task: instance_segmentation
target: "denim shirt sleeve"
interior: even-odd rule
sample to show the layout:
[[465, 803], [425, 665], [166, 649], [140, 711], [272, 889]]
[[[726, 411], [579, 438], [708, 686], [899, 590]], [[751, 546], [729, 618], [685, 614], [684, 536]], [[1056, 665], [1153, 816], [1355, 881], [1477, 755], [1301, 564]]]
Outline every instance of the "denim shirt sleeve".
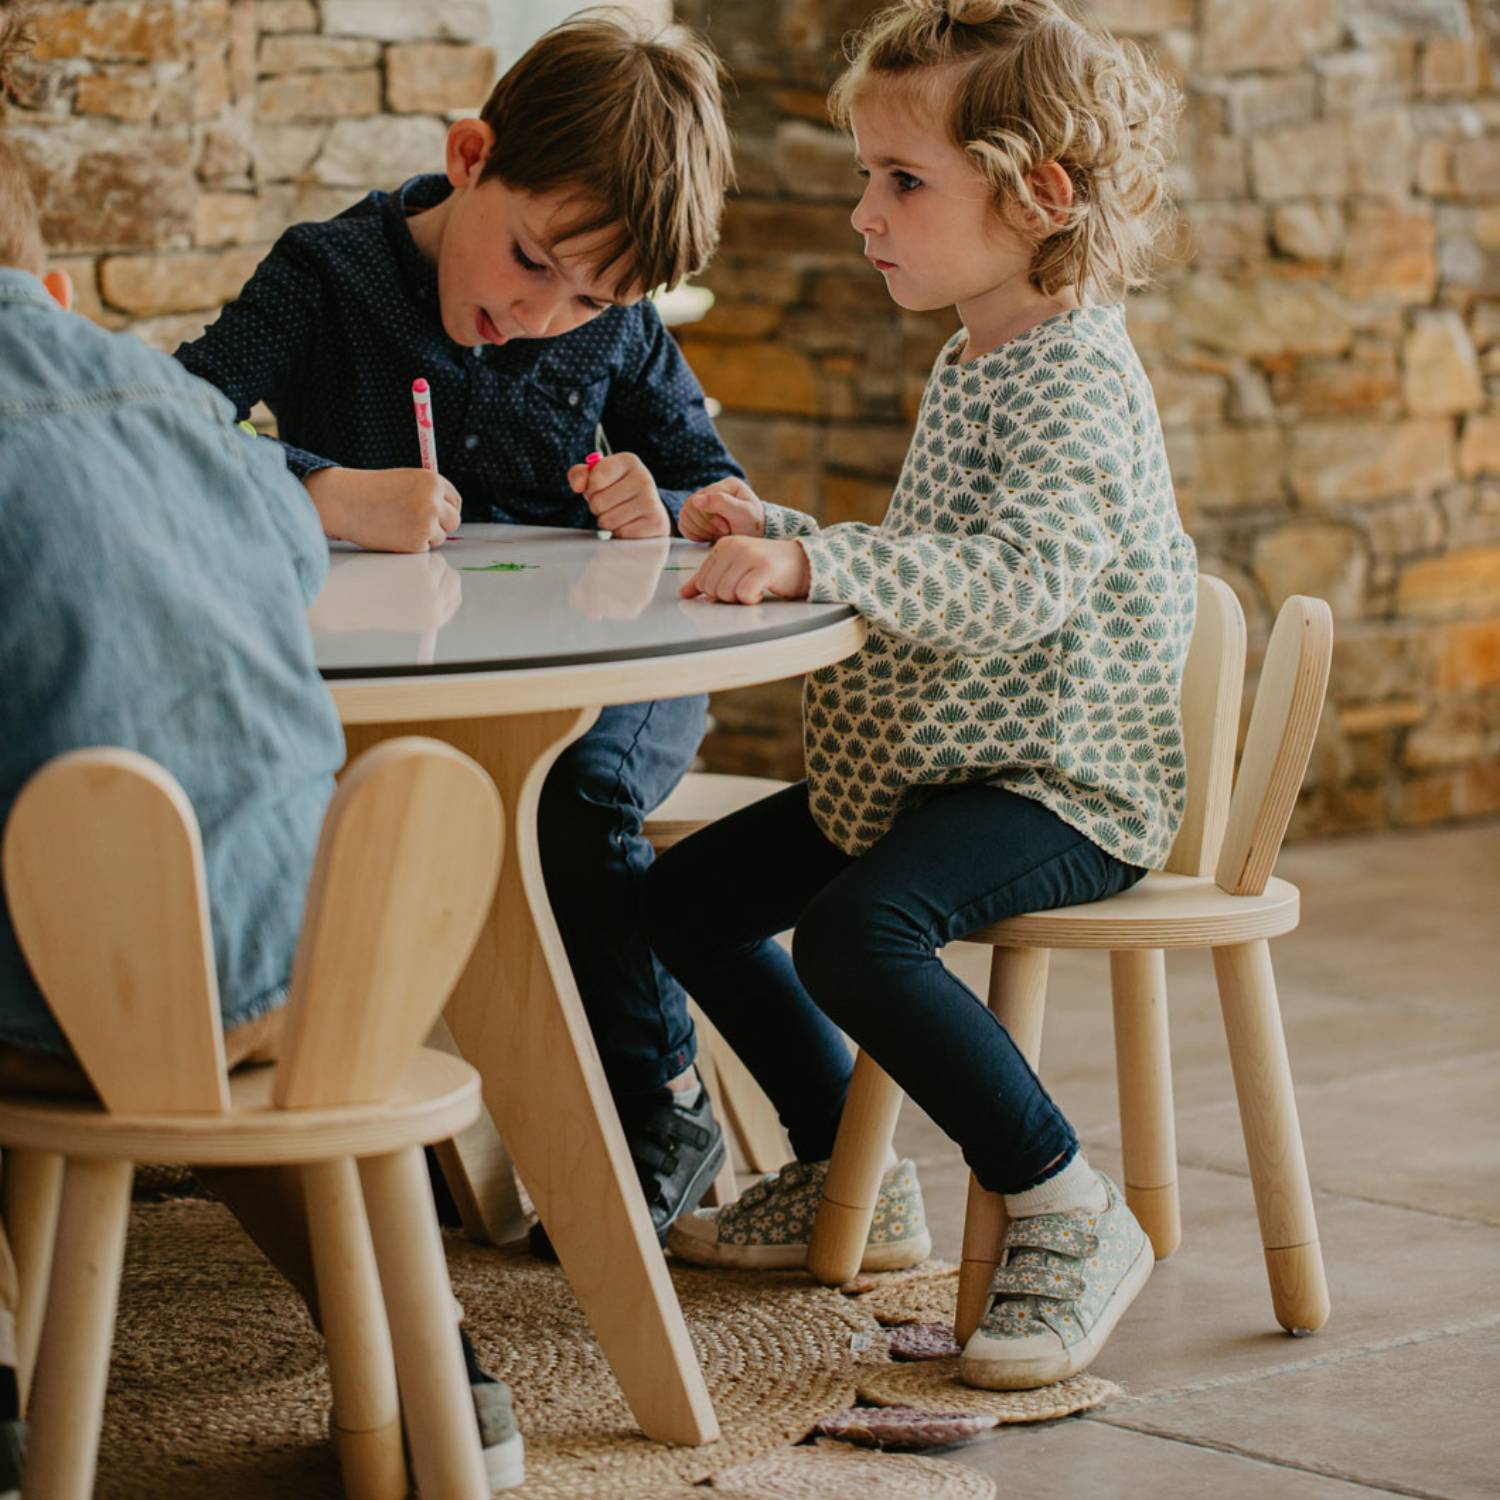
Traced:
[[730, 476], [744, 478], [744, 472], [725, 447], [705, 409], [703, 389], [651, 302], [640, 303], [642, 341], [636, 358], [612, 386], [605, 406], [603, 422], [614, 448], [637, 454], [649, 468], [674, 525], [688, 495], [713, 482]]
[[[299, 248], [292, 232], [283, 235], [235, 299], [197, 340], [179, 346], [174, 355], [187, 370], [214, 385], [234, 404], [237, 419], [244, 420], [258, 401], [276, 402], [296, 387], [309, 341], [319, 333], [324, 296], [318, 271]], [[283, 453], [286, 466], [300, 480], [322, 468], [335, 466], [334, 461], [288, 443], [272, 439]]]

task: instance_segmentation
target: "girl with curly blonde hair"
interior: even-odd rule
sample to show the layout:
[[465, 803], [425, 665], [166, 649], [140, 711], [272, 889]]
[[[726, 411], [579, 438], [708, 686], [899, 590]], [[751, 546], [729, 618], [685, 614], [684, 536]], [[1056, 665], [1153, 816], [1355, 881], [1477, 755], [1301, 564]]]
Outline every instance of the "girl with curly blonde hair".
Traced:
[[[1004, 1196], [1009, 1229], [982, 1321], [963, 1351], [962, 1378], [983, 1388], [1033, 1388], [1088, 1367], [1152, 1270], [1153, 1249], [1113, 1181], [1089, 1166], [1075, 1133], [996, 1016], [938, 960], [942, 946], [1015, 914], [1108, 899], [1165, 861], [1183, 815], [1186, 779], [1179, 695], [1197, 588], [1194, 548], [1179, 524], [1155, 403], [1115, 298], [1144, 279], [1164, 207], [1165, 144], [1176, 100], [1135, 49], [1082, 25], [1053, 0], [910, 0], [877, 13], [855, 40], [830, 105], [852, 136], [865, 188], [851, 221], [895, 302], [911, 310], [954, 306], [961, 325], [935, 360], [904, 466], [884, 521], [827, 526], [728, 480], [688, 499], [681, 530], [714, 545], [683, 594], [732, 605], [775, 597], [851, 604], [870, 624], [859, 653], [808, 678], [804, 703], [807, 780], [705, 830], [662, 856], [646, 883], [653, 946], [754, 1072], [787, 1125], [796, 1160], [727, 1207], [688, 1213], [671, 1226], [669, 1248], [697, 1263], [746, 1267], [802, 1266], [851, 1074], [846, 1032], [959, 1144], [982, 1186]], [[914, 1165], [890, 1155], [864, 1258], [867, 1270], [911, 1265], [931, 1251]], [[790, 956], [772, 939], [795, 927]]]

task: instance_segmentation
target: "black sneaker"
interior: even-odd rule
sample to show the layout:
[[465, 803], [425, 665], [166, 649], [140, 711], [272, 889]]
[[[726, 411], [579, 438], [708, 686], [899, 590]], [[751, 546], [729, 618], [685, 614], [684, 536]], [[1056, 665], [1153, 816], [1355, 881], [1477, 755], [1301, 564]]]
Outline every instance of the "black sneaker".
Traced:
[[[707, 1090], [703, 1088], [695, 1105], [685, 1109], [674, 1102], [680, 1096], [666, 1088], [643, 1095], [629, 1096], [617, 1102], [629, 1150], [645, 1196], [658, 1241], [665, 1247], [667, 1231], [673, 1221], [699, 1203], [724, 1165], [725, 1157], [724, 1134], [714, 1118]], [[532, 1255], [555, 1262], [556, 1256], [544, 1226], [539, 1222], [530, 1230], [529, 1243]]]
[[20, 1500], [22, 1471], [24, 1463], [26, 1436], [26, 1424], [18, 1419], [0, 1419], [0, 1500]]
[[[18, 1387], [14, 1367], [0, 1364], [0, 1500], [20, 1500], [22, 1471], [24, 1464], [27, 1426], [19, 1417]], [[13, 1324], [11, 1324], [10, 1341], [14, 1341]]]

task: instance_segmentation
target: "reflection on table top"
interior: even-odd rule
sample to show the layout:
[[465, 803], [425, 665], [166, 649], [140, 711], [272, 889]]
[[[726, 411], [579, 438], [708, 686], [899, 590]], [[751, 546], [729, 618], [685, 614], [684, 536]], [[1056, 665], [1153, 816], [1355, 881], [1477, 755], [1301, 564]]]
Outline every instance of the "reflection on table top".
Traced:
[[334, 544], [328, 582], [310, 611], [318, 666], [327, 678], [486, 671], [636, 659], [793, 636], [850, 616], [845, 605], [774, 601], [755, 606], [729, 606], [679, 598], [680, 585], [696, 571], [707, 548], [675, 539], [600, 541], [594, 532], [502, 525], [471, 525], [436, 551], [422, 556], [370, 553]]

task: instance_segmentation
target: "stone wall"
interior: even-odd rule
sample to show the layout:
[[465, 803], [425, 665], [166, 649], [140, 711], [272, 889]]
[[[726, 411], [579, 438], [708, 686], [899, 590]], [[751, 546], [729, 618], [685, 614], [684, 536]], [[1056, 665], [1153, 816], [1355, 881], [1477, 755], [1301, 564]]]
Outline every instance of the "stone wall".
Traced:
[[[1205, 562], [1239, 591], [1258, 647], [1278, 602], [1292, 590], [1327, 596], [1339, 620], [1332, 692], [1296, 830], [1371, 829], [1492, 813], [1500, 807], [1500, 103], [1492, 79], [1500, 0], [1094, 0], [1100, 18], [1139, 37], [1181, 81], [1188, 98], [1177, 176], [1185, 223], [1155, 289], [1134, 299], [1131, 323], [1158, 390], [1185, 518]], [[287, 223], [332, 214], [368, 190], [438, 164], [447, 120], [478, 105], [498, 68], [491, 0], [42, 0], [35, 100], [9, 116], [8, 135], [32, 161], [48, 239], [92, 316], [170, 349], [208, 322]], [[847, 215], [856, 195], [848, 144], [826, 127], [822, 103], [843, 35], [871, 10], [870, 0], [679, 0], [678, 13], [706, 28], [732, 68], [741, 191], [728, 212], [711, 316], [681, 339], [706, 385], [725, 405], [724, 432], [763, 492], [834, 520], [880, 518], [900, 463], [921, 383], [952, 317], [900, 313], [863, 261]], [[796, 684], [719, 696], [710, 765], [791, 776], [800, 770]]]
[[[1500, 112], [1491, 47], [1500, 30], [1500, 5], [1450, 0], [1094, 0], [1093, 13], [1146, 45], [1180, 82], [1188, 99], [1176, 172], [1184, 222], [1155, 288], [1134, 298], [1130, 317], [1166, 423], [1183, 516], [1207, 567], [1234, 585], [1251, 624], [1253, 669], [1275, 608], [1292, 591], [1326, 596], [1338, 620], [1330, 701], [1294, 831], [1368, 830], [1500, 811]], [[707, 279], [719, 298], [707, 322], [682, 332], [684, 348], [725, 411], [723, 432], [764, 492], [834, 521], [882, 516], [923, 380], [953, 318], [904, 314], [888, 300], [847, 221], [857, 190], [848, 144], [826, 127], [822, 103], [843, 36], [874, 8], [867, 0], [683, 0], [678, 11], [707, 26], [733, 71], [741, 193], [728, 213], [722, 258]], [[711, 764], [786, 776], [798, 774], [797, 692], [783, 685], [717, 698]]]
[[497, 74], [489, 0], [447, 0], [428, 6], [397, 0], [101, 0], [87, 4], [50, 2], [37, 8], [36, 92], [28, 107], [10, 111], [6, 134], [29, 159], [55, 262], [72, 272], [82, 309], [111, 327], [129, 327], [165, 350], [196, 334], [237, 291], [281, 229], [301, 219], [332, 215], [370, 190], [440, 166], [448, 119], [478, 107]]

